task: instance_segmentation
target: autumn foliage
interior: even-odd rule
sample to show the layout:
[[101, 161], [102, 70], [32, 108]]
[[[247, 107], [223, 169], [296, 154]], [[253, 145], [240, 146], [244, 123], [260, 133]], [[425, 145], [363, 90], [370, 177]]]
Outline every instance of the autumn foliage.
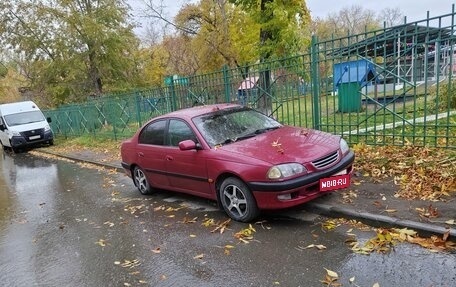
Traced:
[[437, 149], [422, 147], [406, 146], [402, 147], [384, 146], [369, 146], [361, 144], [353, 146], [354, 151], [357, 156], [356, 165], [356, 170], [365, 176], [373, 178], [376, 182], [392, 178], [400, 188], [396, 196], [407, 199], [438, 200], [445, 199], [447, 196], [456, 194], [456, 152], [451, 150]]

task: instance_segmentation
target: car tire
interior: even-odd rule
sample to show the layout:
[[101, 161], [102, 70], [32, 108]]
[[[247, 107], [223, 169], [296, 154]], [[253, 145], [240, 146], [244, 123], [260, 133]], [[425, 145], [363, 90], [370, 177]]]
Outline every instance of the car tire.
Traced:
[[255, 199], [246, 184], [239, 179], [233, 177], [229, 177], [224, 180], [221, 185], [219, 191], [219, 196], [221, 205], [228, 216], [234, 220], [242, 222], [249, 222], [255, 219], [259, 214], [259, 210]]
[[150, 185], [144, 172], [140, 167], [136, 166], [133, 171], [133, 178], [135, 185], [140, 192], [141, 194], [146, 195], [151, 194], [152, 190]]

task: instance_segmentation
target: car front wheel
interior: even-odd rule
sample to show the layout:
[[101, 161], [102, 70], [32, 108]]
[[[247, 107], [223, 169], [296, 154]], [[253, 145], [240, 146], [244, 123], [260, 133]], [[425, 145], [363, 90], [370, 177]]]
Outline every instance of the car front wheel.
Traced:
[[136, 186], [140, 192], [141, 194], [146, 195], [152, 193], [151, 187], [149, 183], [143, 170], [140, 168], [136, 166], [134, 169], [133, 174], [133, 179]]
[[259, 210], [257, 206], [256, 201], [251, 192], [244, 182], [234, 177], [231, 177], [224, 180], [221, 185], [219, 191], [220, 198], [221, 204], [223, 208], [230, 218], [237, 221], [244, 222], [249, 222], [255, 219], [259, 214]]

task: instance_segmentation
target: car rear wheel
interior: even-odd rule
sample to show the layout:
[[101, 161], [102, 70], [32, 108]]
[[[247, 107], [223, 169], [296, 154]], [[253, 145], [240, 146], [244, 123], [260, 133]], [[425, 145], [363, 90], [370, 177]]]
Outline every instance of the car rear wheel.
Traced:
[[251, 192], [245, 183], [238, 179], [233, 177], [231, 177], [224, 180], [221, 185], [219, 191], [220, 198], [221, 204], [223, 208], [230, 218], [237, 221], [244, 222], [249, 222], [256, 218], [259, 214], [259, 210], [257, 206], [256, 201]]
[[136, 186], [140, 192], [141, 194], [146, 195], [152, 193], [151, 187], [149, 183], [143, 170], [140, 168], [136, 166], [134, 169], [133, 174], [133, 179]]

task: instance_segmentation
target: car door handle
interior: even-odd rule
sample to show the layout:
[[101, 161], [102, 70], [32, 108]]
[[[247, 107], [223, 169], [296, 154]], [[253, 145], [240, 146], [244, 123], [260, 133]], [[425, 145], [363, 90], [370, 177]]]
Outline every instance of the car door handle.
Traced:
[[172, 161], [174, 158], [172, 156], [168, 155], [166, 157], [167, 162], [168, 161]]
[[144, 153], [142, 152], [138, 152], [138, 156], [140, 157], [144, 157]]

